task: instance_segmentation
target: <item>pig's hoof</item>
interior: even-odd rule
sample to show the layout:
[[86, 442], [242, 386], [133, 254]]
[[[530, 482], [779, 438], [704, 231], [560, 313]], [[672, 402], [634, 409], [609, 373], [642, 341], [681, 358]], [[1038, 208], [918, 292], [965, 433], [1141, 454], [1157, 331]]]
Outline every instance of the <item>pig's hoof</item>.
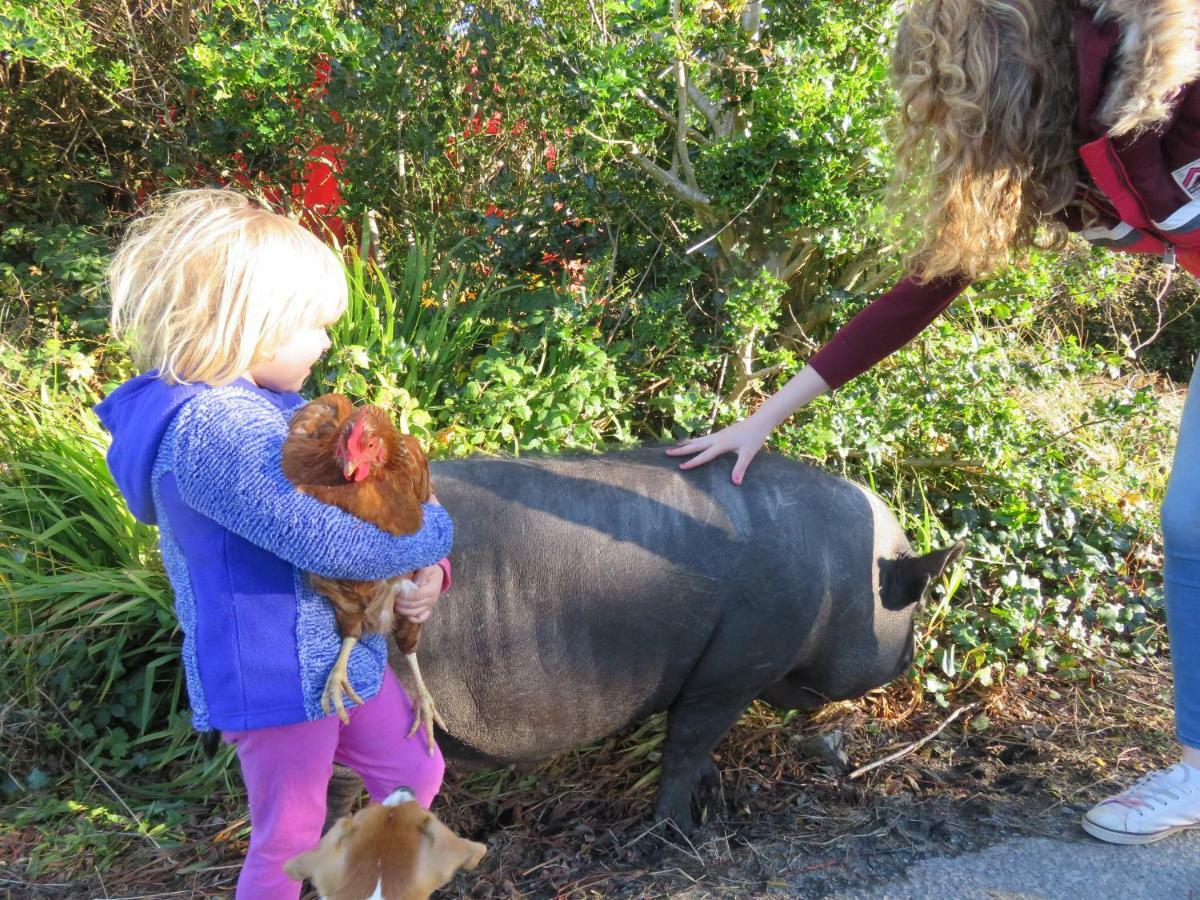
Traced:
[[679, 817], [673, 816], [665, 818], [663, 822], [667, 829], [664, 835], [669, 835], [673, 829], [684, 836], [689, 838], [695, 835], [699, 831], [701, 824], [693, 815], [690, 810], [687, 813]]
[[689, 798], [688, 802], [677, 807], [660, 804], [656, 807], [655, 814], [656, 823], [666, 829], [660, 833], [667, 837], [674, 829], [685, 836], [694, 835], [701, 824], [693, 814], [692, 809], [693, 805]]
[[716, 812], [724, 809], [720, 770], [712, 760], [707, 760], [700, 768], [692, 800], [692, 810], [695, 820], [703, 824], [707, 824], [712, 815]]

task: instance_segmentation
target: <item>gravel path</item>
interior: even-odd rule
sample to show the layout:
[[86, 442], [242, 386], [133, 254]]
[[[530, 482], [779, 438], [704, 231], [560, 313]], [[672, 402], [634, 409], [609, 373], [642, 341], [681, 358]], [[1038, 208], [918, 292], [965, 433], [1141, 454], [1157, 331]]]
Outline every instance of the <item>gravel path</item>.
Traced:
[[951, 858], [934, 856], [915, 863], [903, 876], [875, 886], [834, 895], [845, 900], [1029, 900], [1109, 900], [1200, 900], [1200, 829], [1144, 846], [1115, 846], [1088, 839], [1012, 838], [980, 851]]

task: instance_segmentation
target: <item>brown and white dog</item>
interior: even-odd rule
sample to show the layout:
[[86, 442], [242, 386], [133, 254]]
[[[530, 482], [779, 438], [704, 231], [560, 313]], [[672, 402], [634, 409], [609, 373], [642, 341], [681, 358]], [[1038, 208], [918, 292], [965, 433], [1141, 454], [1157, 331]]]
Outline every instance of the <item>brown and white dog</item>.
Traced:
[[322, 838], [318, 846], [289, 860], [283, 868], [292, 879], [310, 881], [324, 900], [423, 900], [452, 879], [458, 869], [472, 869], [480, 862], [487, 849], [484, 845], [458, 837], [433, 814], [422, 808], [408, 788], [400, 788], [380, 804], [369, 805], [352, 816], [341, 817]]

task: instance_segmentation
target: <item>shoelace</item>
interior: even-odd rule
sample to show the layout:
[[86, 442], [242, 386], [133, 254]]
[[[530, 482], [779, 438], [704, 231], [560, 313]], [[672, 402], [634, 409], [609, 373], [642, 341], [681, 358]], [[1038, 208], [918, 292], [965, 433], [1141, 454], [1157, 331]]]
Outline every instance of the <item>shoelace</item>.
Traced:
[[[1132, 808], [1143, 804], [1153, 810], [1158, 805], [1165, 805], [1170, 802], [1180, 800], [1184, 795], [1181, 785], [1159, 784], [1165, 780], [1170, 770], [1149, 773], [1136, 781], [1133, 785], [1114, 800]], [[1135, 801], [1130, 803], [1125, 801]]]

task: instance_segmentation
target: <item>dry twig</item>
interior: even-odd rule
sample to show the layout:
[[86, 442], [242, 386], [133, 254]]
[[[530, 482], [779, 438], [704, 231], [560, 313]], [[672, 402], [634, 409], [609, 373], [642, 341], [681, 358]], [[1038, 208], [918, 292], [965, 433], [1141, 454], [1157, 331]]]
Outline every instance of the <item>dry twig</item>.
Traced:
[[947, 726], [964, 713], [978, 706], [978, 702], [972, 702], [958, 709], [942, 722], [933, 732], [893, 753], [873, 762], [857, 768], [850, 773], [847, 777], [852, 780], [874, 769], [908, 755], [926, 744], [943, 731]]

